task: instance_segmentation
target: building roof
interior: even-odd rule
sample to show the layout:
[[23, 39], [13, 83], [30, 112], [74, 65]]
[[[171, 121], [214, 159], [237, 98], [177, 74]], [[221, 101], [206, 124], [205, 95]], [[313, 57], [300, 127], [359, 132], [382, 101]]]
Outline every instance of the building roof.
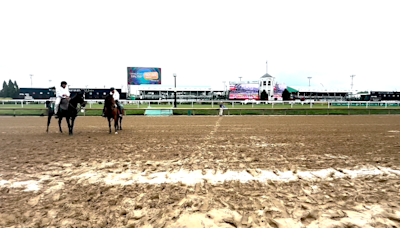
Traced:
[[295, 93], [299, 92], [299, 91], [291, 87], [287, 86], [287, 89], [289, 93]]
[[291, 88], [294, 88], [300, 92], [313, 92], [330, 93], [350, 93], [351, 91], [349, 90], [333, 88], [316, 87], [300, 86], [294, 86]]
[[274, 77], [272, 76], [267, 73], [265, 74], [260, 78]]
[[[175, 87], [171, 85], [157, 85], [151, 84], [153, 85], [141, 85], [136, 88], [137, 90], [142, 91], [174, 91], [175, 89]], [[212, 91], [216, 92], [219, 91], [223, 91], [223, 89], [214, 89], [210, 86], [177, 86], [176, 89], [178, 91]]]

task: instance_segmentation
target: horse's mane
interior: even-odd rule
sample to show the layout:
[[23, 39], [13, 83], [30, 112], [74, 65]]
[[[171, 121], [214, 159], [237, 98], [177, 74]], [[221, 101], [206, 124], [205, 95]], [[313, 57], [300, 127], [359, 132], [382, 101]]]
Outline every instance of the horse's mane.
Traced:
[[109, 95], [107, 95], [105, 99], [105, 106], [107, 107], [111, 107], [115, 102], [113, 98], [113, 96]]
[[77, 99], [80, 94], [81, 93], [76, 93], [73, 97], [72, 96], [70, 100], [72, 100], [72, 101], [76, 99]]

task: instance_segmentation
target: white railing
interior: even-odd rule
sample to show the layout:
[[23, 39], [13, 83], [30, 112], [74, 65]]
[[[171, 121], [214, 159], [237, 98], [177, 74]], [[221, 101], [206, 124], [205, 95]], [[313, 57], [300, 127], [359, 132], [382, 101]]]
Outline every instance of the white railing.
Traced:
[[[234, 109], [235, 105], [238, 109], [242, 105], [251, 104], [253, 108], [256, 105], [271, 104], [273, 109], [275, 105], [284, 104], [291, 105], [292, 108], [295, 105], [310, 106], [311, 109], [315, 104], [326, 104], [329, 108], [335, 104], [338, 106], [346, 106], [349, 108], [353, 106], [365, 106], [366, 108], [370, 107], [383, 106], [386, 108], [389, 106], [395, 106], [400, 107], [400, 101], [331, 101], [321, 100], [317, 101], [313, 100], [297, 101], [271, 101], [249, 100], [240, 101], [236, 100], [199, 100], [193, 99], [189, 100], [183, 99], [177, 99], [178, 105], [187, 104], [191, 105], [193, 108], [195, 104], [207, 104], [218, 107], [221, 102], [225, 104], [231, 104]], [[140, 104], [148, 104], [149, 107], [153, 104], [162, 105], [169, 105], [173, 106], [174, 102], [174, 99], [167, 99], [165, 100], [121, 100], [120, 102], [126, 105], [136, 105], [139, 107]], [[25, 105], [36, 104], [41, 104], [45, 105], [46, 100], [34, 100], [14, 99], [12, 100], [0, 100], [0, 105], [11, 104], [17, 105], [21, 105], [22, 109]], [[102, 103], [105, 101], [103, 100], [86, 100], [90, 108], [91, 108], [93, 104]]]

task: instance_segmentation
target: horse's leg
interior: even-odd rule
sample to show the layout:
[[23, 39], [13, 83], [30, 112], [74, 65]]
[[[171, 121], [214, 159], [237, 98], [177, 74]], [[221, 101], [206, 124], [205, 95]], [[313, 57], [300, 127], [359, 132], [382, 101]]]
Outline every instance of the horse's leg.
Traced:
[[49, 124], [50, 126], [51, 119], [54, 113], [55, 112], [52, 112], [49, 108], [48, 111], [48, 115], [47, 128], [46, 132], [48, 133], [49, 129]]
[[118, 134], [118, 114], [119, 116], [118, 111], [116, 115], [114, 115], [114, 122], [115, 134]]
[[73, 131], [74, 125], [75, 117], [72, 117], [71, 120], [70, 134], [71, 135], [73, 135]]
[[58, 121], [60, 133], [63, 133], [61, 126], [62, 118], [64, 118], [60, 115], [58, 119]]
[[111, 118], [109, 117], [107, 117], [109, 124], [109, 134], [111, 134]]
[[122, 115], [120, 119], [120, 130], [122, 130], [122, 119], [125, 114], [125, 110], [123, 108], [122, 113]]
[[68, 124], [69, 135], [72, 135], [71, 130], [70, 118], [67, 116], [66, 118], [67, 126]]

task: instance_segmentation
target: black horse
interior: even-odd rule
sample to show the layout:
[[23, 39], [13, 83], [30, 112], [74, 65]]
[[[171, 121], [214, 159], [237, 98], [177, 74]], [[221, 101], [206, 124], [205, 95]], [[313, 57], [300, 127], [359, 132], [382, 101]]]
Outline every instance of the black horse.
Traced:
[[121, 130], [122, 130], [122, 115], [124, 114], [124, 110], [123, 109], [121, 114], [120, 112], [116, 106], [116, 103], [112, 95], [108, 95], [105, 99], [105, 103], [104, 101], [105, 107], [105, 115], [107, 118], [109, 125], [109, 134], [111, 134], [111, 121], [114, 120], [115, 135], [116, 134], [118, 134], [118, 129]]
[[[86, 103], [86, 101], [84, 101], [84, 92], [82, 91], [80, 92], [79, 92], [68, 101], [69, 100], [63, 99], [61, 100], [58, 113], [59, 120], [58, 120], [60, 132], [63, 133], [61, 126], [62, 119], [65, 117], [68, 125], [69, 131], [69, 135], [73, 135], [73, 130], [75, 118], [76, 118], [79, 112], [82, 107], [85, 107]], [[54, 110], [51, 106], [49, 101], [45, 103], [47, 103], [48, 111], [47, 132], [48, 132], [51, 119], [54, 114]], [[81, 108], [78, 107], [78, 104], [80, 104]]]

